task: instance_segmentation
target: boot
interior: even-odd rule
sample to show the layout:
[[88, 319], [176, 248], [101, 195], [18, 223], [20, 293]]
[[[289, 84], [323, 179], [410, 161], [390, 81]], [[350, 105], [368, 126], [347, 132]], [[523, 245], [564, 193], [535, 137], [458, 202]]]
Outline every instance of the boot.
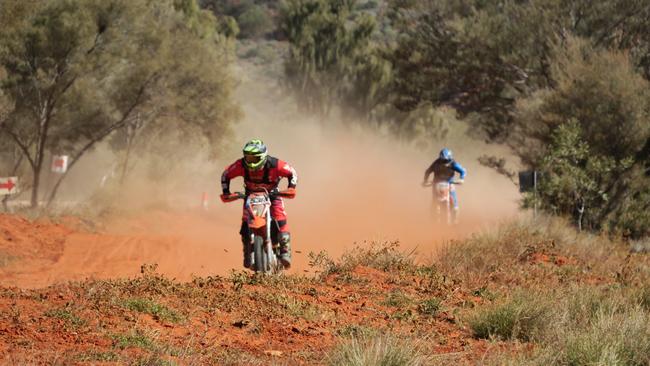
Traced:
[[291, 256], [290, 237], [290, 233], [286, 232], [279, 232], [279, 259], [281, 263], [285, 269], [289, 269], [291, 265]]

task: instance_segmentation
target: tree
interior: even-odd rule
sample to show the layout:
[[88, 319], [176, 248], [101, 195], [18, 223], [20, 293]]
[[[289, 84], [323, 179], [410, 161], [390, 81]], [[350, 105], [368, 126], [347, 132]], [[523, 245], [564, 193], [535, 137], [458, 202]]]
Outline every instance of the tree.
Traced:
[[529, 98], [518, 103], [516, 129], [513, 135], [513, 145], [525, 164], [542, 171], [544, 175], [540, 198], [542, 207], [559, 214], [574, 216], [579, 224], [585, 223], [592, 229], [628, 230], [623, 234], [634, 236], [643, 235], [641, 222], [631, 222], [625, 220], [647, 220], [647, 216], [637, 215], [634, 210], [648, 205], [647, 186], [650, 182], [646, 173], [644, 154], [650, 135], [650, 83], [639, 74], [627, 54], [596, 49], [587, 41], [576, 38], [568, 38], [565, 44], [556, 47], [551, 67], [552, 78], [557, 82], [554, 88], [540, 91]]
[[415, 110], [420, 103], [453, 105], [463, 116], [472, 114], [471, 122], [484, 131], [488, 139], [494, 141], [507, 141], [513, 128], [515, 100], [525, 98], [539, 89], [553, 87], [555, 82], [550, 71], [551, 51], [555, 44], [574, 35], [590, 40], [597, 48], [609, 48], [630, 51], [634, 65], [648, 78], [650, 61], [650, 34], [647, 30], [647, 20], [650, 13], [650, 3], [633, 0], [615, 0], [596, 2], [585, 0], [572, 1], [552, 0], [509, 1], [455, 0], [440, 1], [432, 0], [420, 1], [392, 0], [389, 7], [389, 15], [393, 24], [399, 31], [398, 46], [392, 58], [395, 69], [395, 94], [396, 106], [403, 111]]
[[[153, 109], [175, 113], [183, 120], [200, 126], [214, 137], [214, 129], [223, 130], [237, 113], [229, 94], [231, 85], [226, 73], [224, 52], [211, 36], [217, 24], [208, 31], [195, 25], [213, 19], [198, 13], [184, 13], [175, 9], [178, 3], [116, 0], [54, 0], [28, 16], [25, 22], [0, 36], [0, 65], [7, 70], [8, 77], [1, 90], [17, 105], [1, 128], [22, 151], [31, 168], [33, 184], [31, 202], [32, 208], [38, 205], [41, 175], [47, 153], [71, 155], [69, 170], [99, 142], [130, 123], [138, 112]], [[187, 64], [190, 60], [178, 57], [179, 51], [191, 54], [214, 67], [213, 71], [202, 68], [194, 72]], [[49, 197], [51, 203], [64, 177], [65, 173], [55, 185]], [[207, 95], [199, 95], [187, 90], [195, 88]], [[188, 22], [196, 15], [201, 21], [197, 23]], [[206, 102], [215, 103], [208, 106], [201, 106]]]
[[279, 1], [243, 0], [200, 0], [201, 7], [210, 11], [219, 19], [222, 25], [230, 27], [230, 29], [238, 29], [238, 34], [240, 38], [249, 39], [255, 39], [274, 31], [275, 19], [278, 12], [277, 9]]
[[374, 21], [367, 15], [354, 13], [355, 0], [289, 0], [283, 6], [281, 16], [280, 28], [290, 43], [289, 55], [285, 63], [285, 70], [287, 85], [294, 94], [300, 107], [324, 117], [329, 115], [335, 105], [348, 97], [350, 91], [356, 91], [353, 85], [360, 75], [354, 72], [360, 69], [372, 72], [372, 69], [360, 65], [361, 55], [368, 55], [369, 42], [375, 26]]
[[430, 104], [434, 106], [451, 106], [463, 115], [471, 113], [480, 113], [482, 117], [498, 121], [499, 129], [490, 130], [492, 137], [497, 137], [503, 126], [510, 122], [509, 112], [515, 100], [513, 85], [517, 82], [518, 75], [503, 59], [497, 50], [477, 37], [471, 36], [465, 39], [454, 28], [447, 24], [442, 12], [433, 8], [413, 19], [405, 22], [403, 34], [395, 51], [391, 56], [395, 69], [393, 92], [395, 93], [394, 104], [398, 110], [406, 112], [416, 110], [423, 104]]
[[[7, 120], [9, 115], [13, 108], [12, 104], [8, 97], [0, 90], [0, 129]], [[6, 76], [4, 70], [0, 70], [0, 83], [3, 83]]]
[[602, 224], [599, 211], [606, 207], [611, 198], [607, 188], [633, 165], [633, 159], [618, 160], [612, 157], [599, 154], [591, 148], [582, 136], [584, 132], [579, 124], [574, 119], [555, 128], [551, 134], [551, 142], [547, 149], [547, 153], [539, 162], [539, 169], [544, 177], [540, 183], [538, 199], [541, 204], [541, 208], [557, 214], [572, 216], [580, 230], [585, 226], [592, 229], [600, 228]]

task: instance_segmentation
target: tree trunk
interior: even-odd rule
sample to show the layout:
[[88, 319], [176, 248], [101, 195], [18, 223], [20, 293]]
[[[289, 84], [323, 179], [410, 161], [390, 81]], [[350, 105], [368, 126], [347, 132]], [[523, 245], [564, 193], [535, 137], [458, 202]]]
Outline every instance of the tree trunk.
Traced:
[[123, 186], [127, 173], [132, 147], [136, 138], [137, 128], [139, 128], [140, 122], [139, 114], [137, 119], [134, 123], [127, 126], [127, 148], [125, 157], [120, 178], [120, 183], [119, 181], [120, 186]]
[[83, 155], [93, 147], [96, 143], [100, 142], [116, 130], [125, 126], [131, 114], [142, 102], [142, 97], [149, 82], [155, 79], [157, 75], [153, 74], [140, 88], [134, 101], [124, 113], [121, 119], [100, 133], [100, 135], [92, 139], [87, 143], [73, 156], [68, 165], [66, 172], [61, 175], [61, 176], [54, 186], [51, 191], [46, 206], [50, 207], [53, 202], [55, 197], [62, 182], [72, 168]]
[[580, 202], [579, 206], [577, 209], [577, 217], [578, 231], [581, 232], [583, 231], [583, 220], [585, 209], [584, 200], [581, 199]]
[[42, 162], [39, 161], [34, 167], [33, 170], [33, 182], [31, 200], [31, 205], [30, 203], [31, 208], [37, 208], [38, 206], [38, 196], [41, 177], [41, 170]]

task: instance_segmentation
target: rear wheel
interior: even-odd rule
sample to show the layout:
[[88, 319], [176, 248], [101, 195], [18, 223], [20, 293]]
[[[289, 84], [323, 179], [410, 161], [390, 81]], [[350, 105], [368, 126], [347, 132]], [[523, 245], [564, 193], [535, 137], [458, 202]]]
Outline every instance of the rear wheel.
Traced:
[[254, 235], [253, 241], [254, 261], [254, 270], [257, 272], [265, 272], [269, 271], [269, 263], [264, 246], [264, 239], [258, 235]]

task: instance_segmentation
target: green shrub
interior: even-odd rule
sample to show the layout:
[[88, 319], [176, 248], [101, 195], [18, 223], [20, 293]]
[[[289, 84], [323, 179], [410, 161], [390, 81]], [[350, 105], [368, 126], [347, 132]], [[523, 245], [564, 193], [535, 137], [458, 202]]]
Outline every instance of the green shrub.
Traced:
[[418, 310], [421, 314], [431, 316], [435, 316], [439, 312], [441, 305], [441, 300], [438, 298], [435, 297], [428, 299], [421, 302], [418, 306]]
[[77, 327], [85, 325], [86, 321], [75, 314], [72, 309], [66, 306], [66, 307], [49, 310], [45, 312], [46, 316], [60, 319], [64, 320], [68, 324], [74, 326], [72, 327]]
[[648, 95], [650, 84], [634, 68], [627, 53], [594, 48], [590, 42], [570, 36], [562, 45], [556, 47], [550, 69], [557, 86], [552, 89], [540, 91], [529, 99], [518, 102], [517, 121], [521, 139], [514, 144], [518, 155], [531, 166], [543, 173], [536, 196], [528, 196], [527, 206], [536, 201], [540, 208], [554, 214], [570, 217], [576, 225], [588, 229], [621, 232], [626, 236], [637, 237], [647, 235], [650, 221], [647, 206], [650, 201], [650, 180], [645, 172], [647, 142], [650, 137], [650, 99]]
[[384, 305], [392, 307], [402, 307], [406, 306], [411, 303], [412, 299], [403, 293], [399, 290], [393, 290], [386, 295], [386, 297], [382, 303]]
[[112, 336], [114, 347], [121, 349], [133, 348], [134, 347], [143, 349], [148, 350], [152, 350], [156, 347], [155, 342], [146, 335], [140, 330], [133, 330], [127, 334], [118, 334]]
[[367, 0], [367, 1], [359, 3], [357, 6], [357, 9], [360, 10], [372, 10], [377, 8], [378, 7], [378, 3], [377, 0]]
[[261, 36], [268, 32], [272, 31], [273, 25], [268, 13], [268, 11], [265, 7], [258, 5], [253, 5], [244, 11], [237, 19], [240, 30], [239, 36], [242, 38], [256, 38]]
[[123, 304], [124, 307], [130, 310], [152, 315], [155, 319], [177, 323], [181, 321], [182, 317], [175, 311], [165, 306], [148, 299], [140, 298], [132, 298], [127, 300]]
[[470, 326], [473, 331], [475, 336], [479, 338], [489, 338], [494, 336], [504, 339], [518, 339], [524, 341], [529, 341], [544, 332], [550, 318], [550, 309], [548, 305], [539, 299], [534, 297], [529, 294], [521, 293], [510, 299], [504, 303], [492, 305], [479, 309], [477, 313], [470, 319]]
[[625, 365], [638, 366], [650, 364], [650, 312], [639, 303], [639, 289], [632, 289], [624, 287], [600, 287], [580, 286], [564, 291], [547, 294], [550, 313], [545, 324], [536, 334], [536, 352], [514, 354], [510, 351], [499, 353], [487, 364], [532, 365]]

